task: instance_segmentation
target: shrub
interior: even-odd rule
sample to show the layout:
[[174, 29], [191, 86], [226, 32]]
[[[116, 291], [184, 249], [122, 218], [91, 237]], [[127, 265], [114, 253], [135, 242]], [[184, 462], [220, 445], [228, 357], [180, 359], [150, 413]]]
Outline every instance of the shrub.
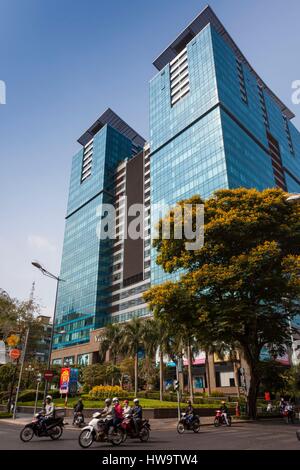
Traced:
[[[19, 393], [18, 402], [30, 402], [35, 400], [36, 396], [36, 390], [25, 390]], [[59, 390], [50, 390], [49, 393], [54, 398], [59, 398], [60, 396]], [[43, 391], [39, 391], [38, 394], [38, 399], [41, 400], [42, 400], [44, 396], [44, 392]]]
[[99, 385], [100, 386], [95, 386], [91, 389], [89, 393], [89, 397], [93, 399], [103, 399], [109, 397], [126, 397], [128, 396], [128, 392], [124, 390], [119, 386], [115, 386]]
[[5, 419], [10, 418], [12, 417], [12, 413], [4, 412], [0, 412], [0, 419]]

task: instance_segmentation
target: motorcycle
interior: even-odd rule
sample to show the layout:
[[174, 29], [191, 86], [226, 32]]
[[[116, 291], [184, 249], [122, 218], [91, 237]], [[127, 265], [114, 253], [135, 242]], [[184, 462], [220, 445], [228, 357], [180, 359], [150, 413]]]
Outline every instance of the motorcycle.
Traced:
[[181, 419], [179, 421], [177, 425], [177, 431], [179, 434], [183, 434], [186, 430], [191, 430], [195, 433], [198, 433], [200, 429], [200, 419], [198, 415], [195, 415], [193, 419], [190, 419], [186, 413], [182, 413], [181, 415]]
[[78, 427], [80, 428], [85, 425], [84, 420], [84, 416], [82, 412], [75, 412], [74, 415], [73, 425]]
[[149, 440], [150, 434], [150, 429], [151, 431], [149, 420], [145, 419], [141, 420], [141, 422], [138, 427], [139, 427], [139, 429], [137, 433], [133, 420], [134, 419], [130, 416], [125, 416], [120, 425], [121, 430], [122, 428], [123, 434], [123, 441], [124, 443], [127, 438], [127, 437], [132, 438], [139, 438], [141, 442], [146, 442]]
[[92, 419], [87, 426], [84, 427], [80, 433], [78, 438], [79, 444], [82, 448], [87, 448], [91, 446], [93, 442], [109, 442], [114, 445], [117, 446], [121, 444], [123, 440], [123, 431], [121, 430], [119, 425], [115, 428], [109, 425], [110, 419], [101, 418], [101, 412], [97, 412], [92, 415]]
[[46, 426], [42, 424], [42, 417], [43, 417], [42, 413], [37, 413], [32, 420], [32, 422], [28, 424], [21, 430], [20, 435], [20, 439], [24, 442], [29, 442], [34, 436], [41, 437], [49, 437], [53, 440], [58, 440], [62, 436], [63, 432], [63, 425], [64, 427], [63, 417], [57, 417], [49, 418], [46, 422]]
[[223, 410], [216, 410], [216, 413], [214, 422], [214, 426], [217, 427], [224, 425], [230, 427], [231, 425], [231, 417], [227, 412], [227, 417], [228, 425], [226, 422], [224, 414], [222, 411]]
[[295, 414], [294, 409], [291, 407], [285, 409], [282, 414], [285, 420], [286, 424], [294, 424], [294, 420]]

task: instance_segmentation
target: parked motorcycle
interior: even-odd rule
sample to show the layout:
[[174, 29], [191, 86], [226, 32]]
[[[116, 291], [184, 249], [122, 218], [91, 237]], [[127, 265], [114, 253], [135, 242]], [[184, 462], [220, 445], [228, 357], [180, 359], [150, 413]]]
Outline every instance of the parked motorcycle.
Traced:
[[123, 432], [120, 428], [119, 424], [115, 429], [111, 426], [109, 426], [107, 419], [102, 419], [100, 411], [93, 414], [92, 419], [87, 426], [83, 428], [79, 435], [79, 445], [83, 448], [87, 448], [91, 446], [93, 442], [109, 442], [116, 446], [120, 445], [123, 440]]
[[151, 431], [149, 420], [145, 419], [141, 420], [141, 423], [139, 424], [139, 428], [137, 433], [134, 423], [133, 418], [129, 416], [125, 416], [120, 425], [121, 428], [123, 432], [123, 441], [124, 443], [127, 438], [127, 437], [132, 438], [139, 438], [142, 442], [146, 442], [149, 440], [150, 434], [150, 429]]
[[181, 413], [181, 418], [179, 421], [177, 425], [177, 431], [179, 434], [183, 434], [186, 430], [191, 430], [195, 433], [198, 433], [200, 429], [200, 419], [198, 415], [195, 415], [193, 419], [189, 419], [191, 418], [185, 413]]
[[227, 415], [228, 425], [226, 422], [224, 414], [222, 411], [222, 410], [217, 409], [216, 412], [214, 423], [214, 426], [217, 427], [224, 425], [230, 427], [231, 425], [232, 420], [230, 415], [228, 413]]
[[42, 413], [37, 413], [32, 420], [32, 422], [28, 424], [21, 430], [20, 435], [20, 439], [24, 442], [29, 442], [34, 436], [41, 437], [49, 437], [53, 440], [58, 440], [62, 436], [63, 432], [63, 425], [64, 427], [63, 417], [58, 417], [48, 418], [46, 422], [46, 427], [42, 423], [42, 417], [43, 417]]
[[82, 412], [75, 412], [74, 414], [74, 418], [73, 422], [74, 426], [76, 426], [80, 428], [84, 426], [84, 416]]

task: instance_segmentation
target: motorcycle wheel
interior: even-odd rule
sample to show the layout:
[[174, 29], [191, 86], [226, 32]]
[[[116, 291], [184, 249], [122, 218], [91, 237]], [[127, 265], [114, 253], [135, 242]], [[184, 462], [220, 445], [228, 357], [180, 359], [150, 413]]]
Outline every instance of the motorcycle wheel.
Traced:
[[200, 424], [198, 421], [194, 423], [192, 429], [194, 433], [198, 433], [200, 430]]
[[220, 422], [218, 418], [215, 418], [214, 422], [214, 426], [217, 427], [221, 426], [220, 425]]
[[113, 430], [110, 434], [110, 440], [113, 446], [119, 446], [123, 441], [123, 430], [122, 432], [120, 428], [116, 429], [118, 430]]
[[184, 423], [180, 422], [179, 422], [177, 426], [177, 431], [179, 434], [183, 434], [185, 432], [185, 428]]
[[54, 426], [56, 427], [52, 428], [50, 433], [49, 434], [51, 439], [53, 440], [57, 440], [62, 436], [63, 430], [61, 426]]
[[143, 427], [140, 432], [139, 437], [142, 443], [143, 442], [147, 442], [149, 440], [150, 434], [148, 428], [144, 427]]
[[93, 434], [89, 429], [85, 429], [80, 432], [78, 439], [79, 445], [83, 448], [87, 448], [91, 446], [94, 440]]
[[28, 442], [33, 438], [34, 434], [34, 430], [30, 427], [27, 426], [23, 428], [20, 433], [20, 439], [24, 442]]

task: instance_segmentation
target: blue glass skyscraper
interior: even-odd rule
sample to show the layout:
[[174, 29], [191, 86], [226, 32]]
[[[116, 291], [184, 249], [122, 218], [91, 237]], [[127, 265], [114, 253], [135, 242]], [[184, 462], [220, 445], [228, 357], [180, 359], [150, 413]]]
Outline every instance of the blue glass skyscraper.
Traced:
[[108, 109], [77, 141], [83, 146], [78, 153], [73, 157], [70, 184], [60, 276], [63, 280], [59, 285], [55, 324], [54, 349], [68, 347], [88, 342], [90, 337], [90, 330], [95, 329], [107, 321], [110, 296], [108, 290], [111, 281], [112, 263], [112, 239], [99, 239], [99, 233], [101, 222], [101, 203], [113, 203], [114, 193], [114, 179], [117, 166], [123, 160], [136, 154], [142, 149], [145, 142], [143, 138], [130, 127], [112, 111]]
[[[291, 121], [294, 115], [270, 89], [256, 73], [210, 7], [206, 7], [190, 25], [159, 55], [154, 64], [159, 71], [150, 82], [150, 124], [152, 228], [159, 217], [158, 206], [165, 204], [174, 205], [177, 201], [197, 194], [207, 199], [216, 189], [242, 187], [262, 189], [276, 186], [291, 192], [300, 192], [300, 134]], [[151, 283], [159, 283], [167, 277], [155, 263], [156, 252], [152, 250]]]

